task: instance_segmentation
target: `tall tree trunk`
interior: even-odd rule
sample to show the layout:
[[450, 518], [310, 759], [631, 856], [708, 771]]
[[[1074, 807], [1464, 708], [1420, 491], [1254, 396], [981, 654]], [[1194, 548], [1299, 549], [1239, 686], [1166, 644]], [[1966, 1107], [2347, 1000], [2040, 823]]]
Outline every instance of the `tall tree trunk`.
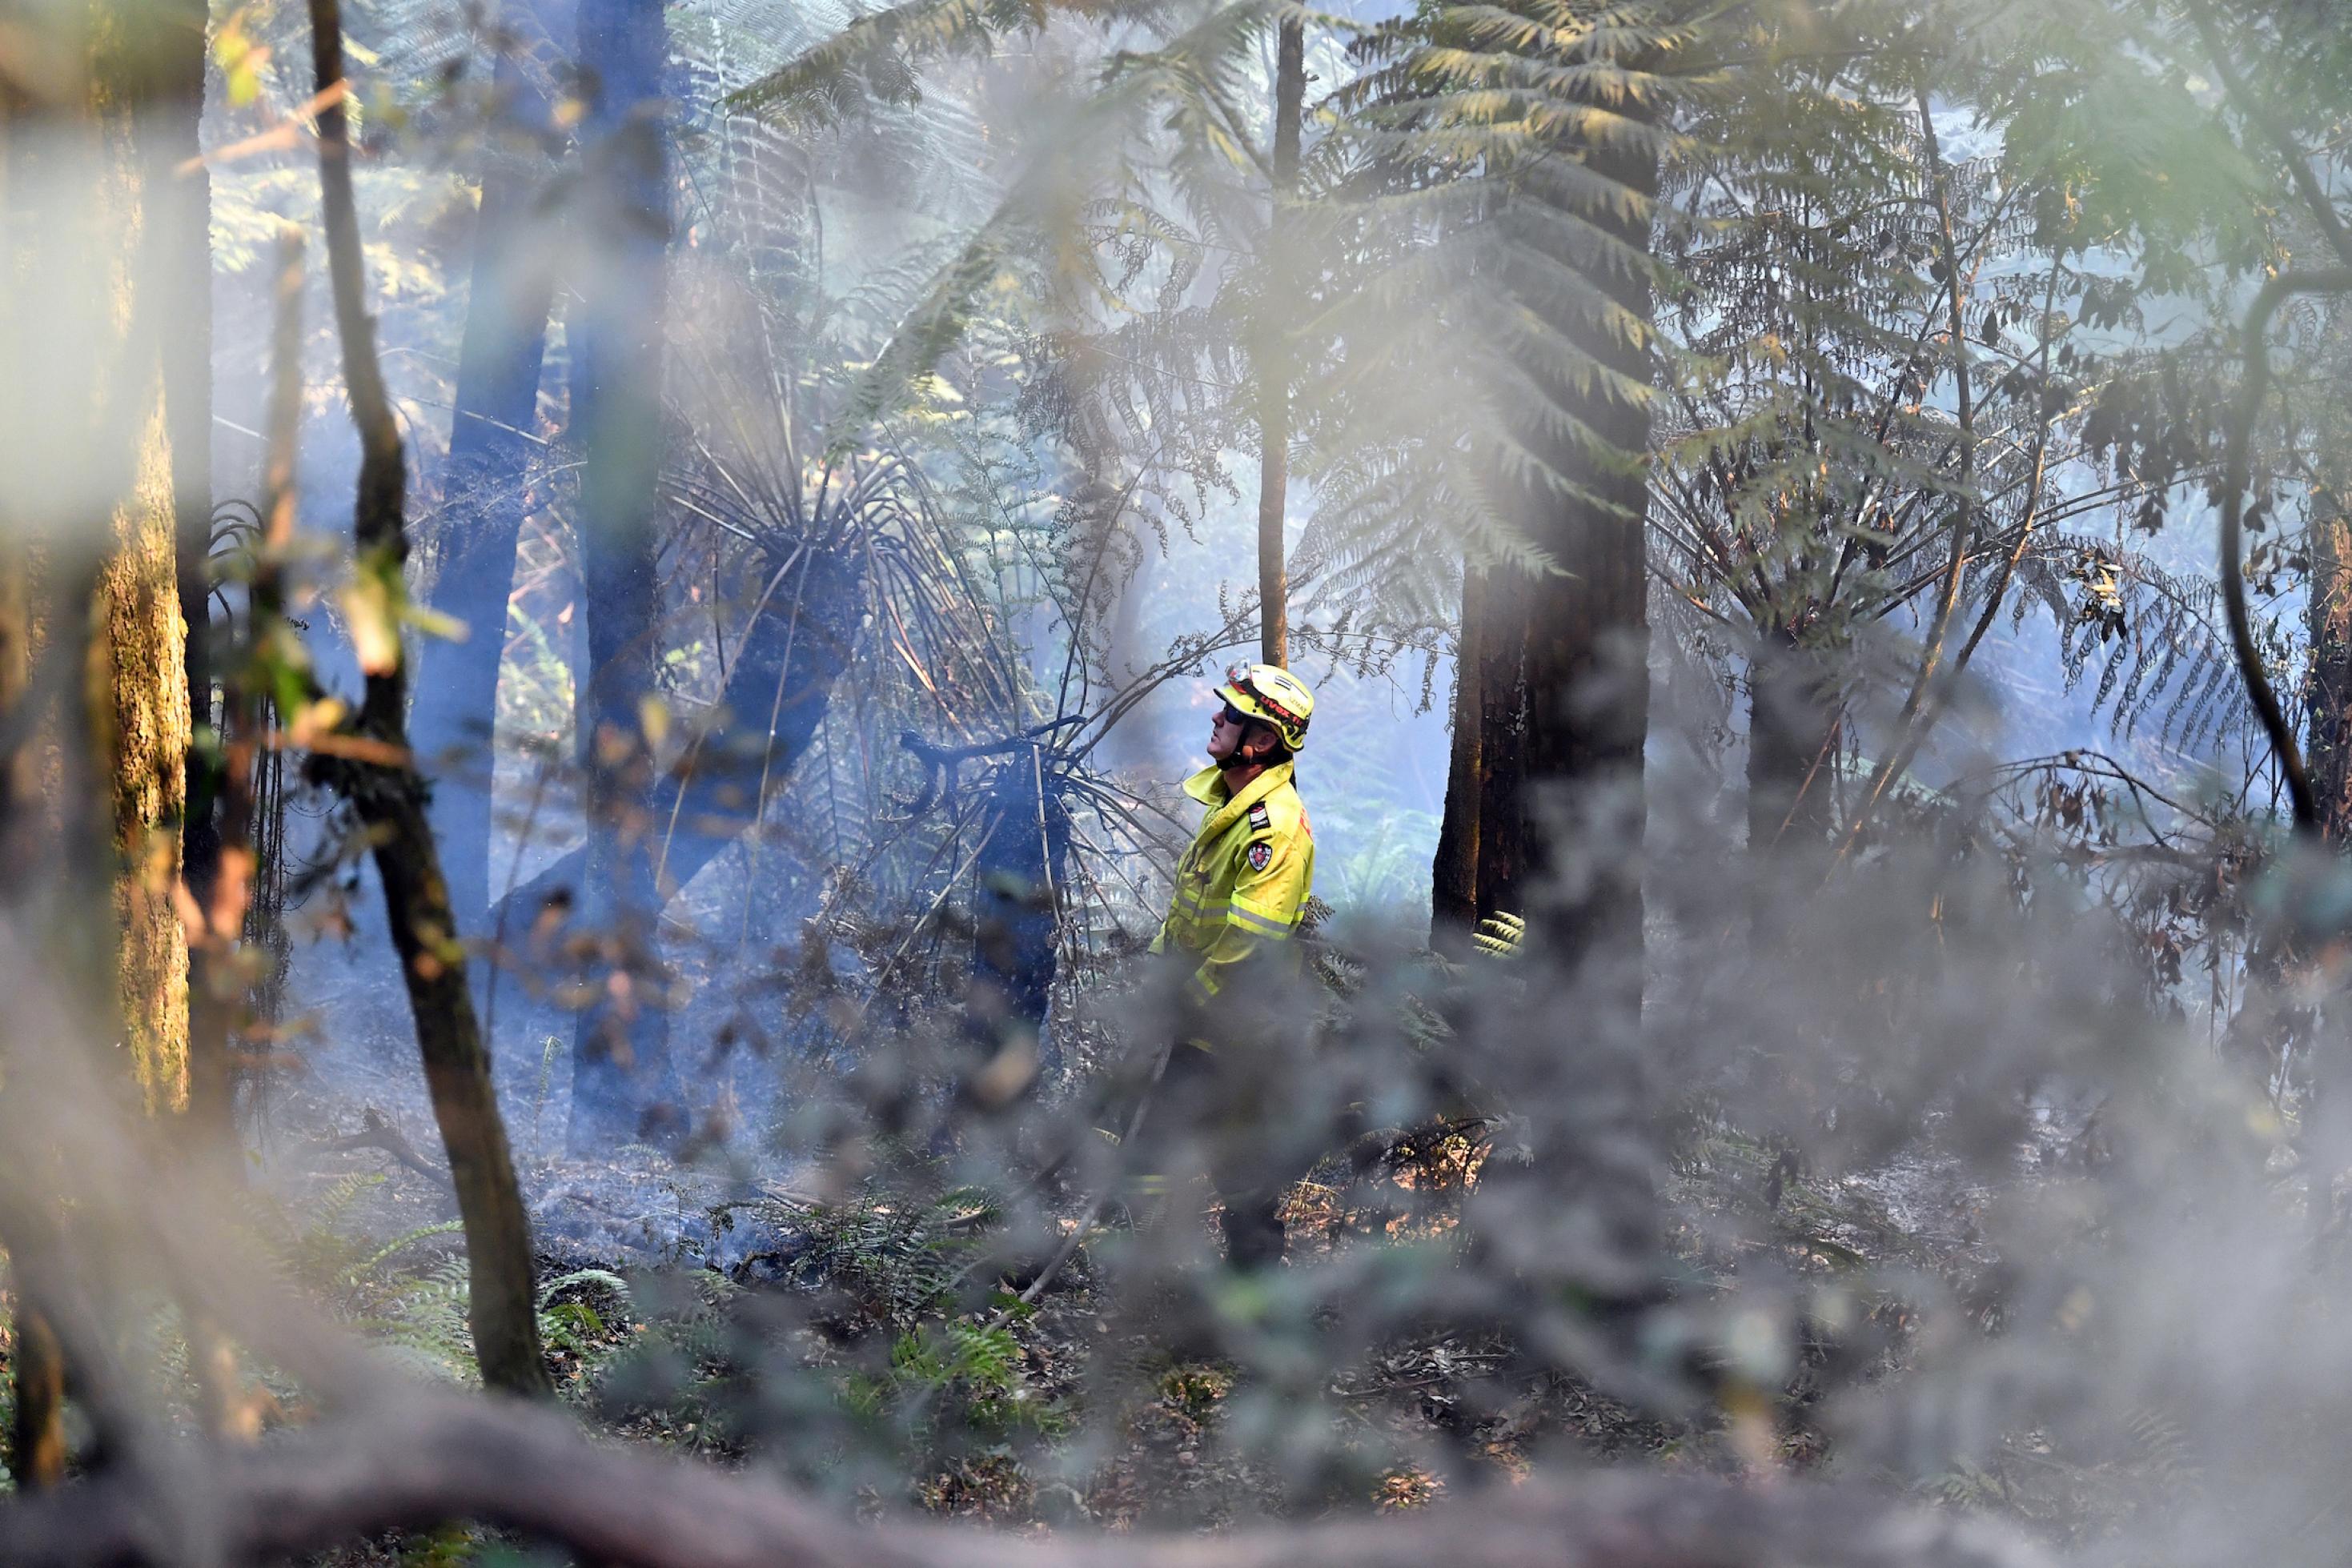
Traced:
[[121, 1021], [131, 1070], [152, 1111], [177, 1110], [184, 1104], [187, 1084], [187, 948], [171, 894], [179, 872], [179, 832], [189, 719], [184, 666], [184, 635], [179, 616], [169, 455], [159, 397], [132, 499], [116, 514], [116, 548], [104, 564], [99, 586], [98, 631], [88, 676], [111, 769]]
[[[1538, 393], [1511, 400], [1507, 436], [1542, 465], [1524, 465], [1513, 497], [1528, 537], [1554, 566], [1517, 580], [1524, 591], [1524, 737], [1507, 760], [1524, 768], [1525, 891], [1530, 944], [1562, 970], [1573, 1021], [1562, 1019], [1557, 995], [1530, 1026], [1554, 1029], [1548, 1050], [1512, 1060], [1513, 1103], [1527, 1115], [1531, 1162], [1515, 1172], [1492, 1173], [1493, 1203], [1559, 1217], [1557, 1241], [1522, 1235], [1511, 1242], [1516, 1256], [1559, 1255], [1538, 1288], [1576, 1293], [1595, 1319], [1629, 1327], [1658, 1291], [1658, 1218], [1652, 1179], [1651, 1097], [1642, 1039], [1643, 761], [1649, 701], [1644, 531], [1649, 406], [1635, 390], [1650, 384], [1648, 252], [1656, 161], [1622, 131], [1597, 145], [1567, 120], [1562, 141], [1513, 193], [1513, 201], [1539, 209], [1516, 229], [1518, 247], [1503, 279], [1514, 307], [1542, 326], [1514, 342], [1519, 377]], [[1603, 60], [1639, 68], [1598, 40], [1545, 63], [1571, 68]], [[1560, 284], [1560, 269], [1574, 269], [1590, 293]], [[1592, 361], [1614, 372], [1624, 390], [1590, 370]], [[1604, 106], [1622, 116], [1640, 107], [1619, 99]], [[1491, 820], [1482, 812], [1482, 860]], [[1578, 237], [1599, 230], [1615, 245]], [[1482, 866], [1480, 902], [1491, 896]], [[1543, 261], [1518, 259], [1539, 246]]]
[[430, 603], [467, 628], [465, 641], [430, 643], [418, 653], [419, 675], [409, 722], [420, 762], [432, 779], [431, 817], [448, 872], [452, 911], [465, 929], [487, 931], [493, 871], [495, 742], [498, 686], [535, 430], [560, 236], [550, 193], [554, 169], [543, 147], [556, 137], [550, 107], [536, 83], [565, 4], [510, 5], [501, 18], [521, 52], [540, 57], [528, 67], [502, 55], [495, 79], [508, 135], [493, 139], [485, 157], [445, 484], [445, 536]]
[[[8, 874], [0, 907], [94, 1010], [93, 1034], [119, 1051], [123, 1081], [154, 1111], [176, 1109], [186, 1096], [186, 946], [174, 905], [189, 724], [177, 561], [182, 479], [174, 475], [173, 434], [184, 430], [165, 327], [181, 319], [185, 204], [172, 166], [193, 140], [192, 57], [201, 62], [203, 15], [178, 5], [89, 2], [23, 13], [15, 39], [21, 58], [43, 60], [47, 102], [0, 87], [0, 698], [12, 737], [0, 768], [0, 863]], [[58, 1478], [65, 1457], [60, 1413], [68, 1370], [44, 1317], [65, 1214], [27, 1214], [7, 1238], [16, 1310], [12, 1463], [34, 1485]], [[47, 1151], [26, 1146], [8, 1157], [36, 1166]]]
[[1481, 699], [1481, 640], [1486, 632], [1486, 570], [1465, 564], [1456, 643], [1447, 786], [1437, 842], [1432, 863], [1432, 945], [1441, 946], [1455, 946], [1475, 925], [1478, 908], [1477, 863], [1481, 830], [1483, 735]]
[[1748, 778], [1748, 841], [1752, 853], [1797, 852], [1825, 845], [1834, 826], [1832, 780], [1842, 728], [1828, 674], [1817, 652], [1802, 645], [1795, 632], [1777, 623], [1761, 631], [1751, 659]]
[[[1595, 381], [1581, 388], [1562, 383], [1549, 364], [1525, 366], [1559, 408], [1574, 410], [1583, 424], [1625, 460], [1605, 464], [1536, 428], [1526, 433], [1531, 449], [1549, 452], [1556, 471], [1580, 479], [1591, 498], [1551, 493], [1532, 495], [1532, 537], [1561, 567], [1532, 581], [1527, 650], [1528, 730], [1524, 757], [1530, 785], [1552, 792], [1554, 814], [1530, 843], [1549, 943], [1573, 963], [1591, 958], [1617, 970], [1612, 984], [1633, 986], [1631, 1002], [1638, 1010], [1642, 933], [1643, 755], [1648, 712], [1644, 472], [1638, 463], [1649, 444], [1649, 408]], [[1584, 167], [1641, 199], [1637, 214], [1615, 204], [1580, 203], [1582, 218], [1643, 255], [1650, 249], [1649, 209], [1659, 183], [1654, 156], [1622, 146], [1590, 149]], [[1652, 379], [1648, 344], [1589, 308], [1555, 308], [1553, 326], [1591, 358], [1638, 385]], [[1653, 313], [1649, 279], [1603, 254], [1581, 258], [1592, 283], [1629, 319], [1646, 329]]]
[[1286, 319], [1298, 308], [1297, 277], [1288, 233], [1290, 219], [1286, 208], [1297, 193], [1305, 78], [1303, 19], [1287, 16], [1278, 26], [1272, 174], [1274, 185], [1264, 261], [1274, 310], [1262, 329], [1258, 360], [1261, 479], [1258, 513], [1258, 570], [1262, 626], [1262, 660], [1270, 664], [1287, 666], [1286, 499], [1292, 369]]
[[[528, 1396], [552, 1392], [539, 1339], [530, 1229], [466, 976], [466, 965], [426, 813], [425, 786], [411, 759], [405, 731], [405, 677], [396, 622], [387, 613], [378, 646], [362, 649], [365, 695], [338, 779], [373, 837], [373, 853], [435, 1112], [447, 1153], [467, 1243], [470, 1324], [484, 1380], [492, 1387]], [[397, 604], [407, 552], [404, 454], [376, 352], [365, 287], [346, 117], [339, 99], [318, 114], [322, 214], [346, 389], [362, 451], [353, 519], [359, 573], [374, 578], [383, 604]], [[322, 94], [343, 80], [339, 0], [310, 0], [315, 84]]]
[[580, 688], [578, 731], [586, 752], [589, 842], [583, 915], [609, 941], [607, 982], [576, 1022], [571, 1146], [586, 1151], [643, 1137], [673, 1144], [686, 1130], [668, 1053], [668, 978], [657, 956], [659, 826], [651, 809], [656, 778], [646, 714], [657, 696], [658, 596], [656, 580], [657, 480], [662, 454], [661, 328], [670, 206], [665, 129], [659, 118], [667, 37], [659, 0], [581, 0], [578, 59], [591, 103], [583, 131], [583, 249], [593, 260], [583, 286], [573, 358], [572, 432], [585, 457], [580, 537], [591, 671]]

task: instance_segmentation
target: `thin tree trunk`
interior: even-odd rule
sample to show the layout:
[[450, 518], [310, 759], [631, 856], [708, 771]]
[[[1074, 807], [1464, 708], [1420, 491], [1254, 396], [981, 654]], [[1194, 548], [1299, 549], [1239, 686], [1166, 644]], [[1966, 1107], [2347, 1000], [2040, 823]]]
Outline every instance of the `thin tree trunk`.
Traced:
[[685, 1118], [668, 1055], [668, 979], [656, 953], [658, 898], [656, 868], [662, 829], [651, 807], [656, 779], [645, 715], [659, 700], [655, 676], [658, 650], [656, 488], [662, 454], [661, 327], [669, 211], [665, 131], [657, 116], [667, 37], [658, 0], [584, 0], [579, 9], [579, 64], [592, 91], [583, 141], [584, 247], [594, 259], [583, 287], [573, 361], [572, 432], [584, 455], [581, 540], [591, 672], [580, 687], [578, 731], [586, 750], [589, 838], [584, 915], [608, 941], [609, 978], [576, 1021], [571, 1147], [595, 1150], [636, 1138], [672, 1144], [686, 1134]]
[[1968, 494], [1974, 482], [1977, 437], [1974, 382], [1965, 321], [1967, 279], [1963, 273], [1948, 170], [1943, 160], [1926, 89], [1921, 86], [1914, 96], [1939, 236], [1948, 345], [1953, 357], [1958, 494], [1942, 583], [1916, 675], [1897, 723], [1897, 734], [1868, 781], [1844, 831], [1837, 856], [1841, 860], [1855, 847], [1889, 786], [1909, 767], [1939, 715], [1942, 702], [1958, 671], [1944, 674], [1943, 651], [1965, 580], [1965, 566], [1979, 513]]
[[[215, 643], [221, 659], [223, 695], [217, 788], [216, 873], [195, 905], [204, 915], [206, 939], [193, 949], [217, 964], [217, 986], [208, 1003], [223, 1031], [216, 1061], [192, 1055], [190, 1120], [196, 1121], [195, 1155], [226, 1184], [242, 1181], [243, 1163], [234, 1117], [235, 1074], [226, 1028], [245, 1016], [253, 993], [239, 955], [260, 867], [254, 842], [256, 770], [268, 744], [268, 694], [272, 688], [273, 642], [283, 631], [283, 570], [295, 551], [295, 472], [301, 413], [301, 306], [305, 274], [302, 240], [290, 233], [280, 237], [275, 277], [270, 390], [265, 425], [263, 530], [253, 555], [242, 638]], [[223, 1326], [202, 1312], [193, 1315], [188, 1336], [203, 1426], [216, 1435], [251, 1440], [260, 1435], [261, 1404], [250, 1396], [238, 1356]]]
[[1287, 233], [1289, 219], [1286, 208], [1297, 193], [1305, 78], [1303, 19], [1288, 16], [1278, 26], [1273, 158], [1273, 188], [1265, 263], [1271, 283], [1272, 313], [1264, 326], [1258, 357], [1261, 478], [1258, 514], [1258, 571], [1262, 622], [1262, 660], [1269, 664], [1287, 666], [1286, 498], [1292, 369], [1285, 320], [1297, 307], [1296, 277]]
[[[491, 883], [497, 697], [520, 530], [528, 507], [527, 491], [560, 238], [549, 191], [554, 167], [543, 155], [494, 142], [485, 155], [465, 330], [460, 349], [449, 450], [445, 469], [445, 531], [431, 605], [468, 628], [463, 642], [430, 642], [421, 651], [409, 724], [420, 763], [433, 781], [430, 812], [449, 874], [452, 913], [467, 929], [488, 930]], [[518, 132], [552, 139], [550, 108], [534, 84], [535, 72], [502, 56], [495, 78], [506, 116]], [[556, 19], [547, 7], [520, 5], [501, 18], [527, 52], [544, 52]]]
[[[168, 0], [155, 36], [162, 54], [160, 89], [146, 162], [159, 231], [158, 283], [169, 290], [171, 328], [163, 344], [165, 414], [173, 476], [178, 601], [184, 637], [183, 665], [192, 737], [200, 742], [221, 722], [213, 700], [223, 649], [212, 617], [211, 546], [212, 332], [209, 172], [199, 145], [207, 57], [208, 6], [201, 0]], [[180, 877], [204, 926], [187, 930], [185, 1143], [189, 1157], [226, 1182], [239, 1181], [244, 1168], [235, 1118], [235, 1031], [247, 988], [234, 957], [243, 927], [251, 858], [243, 852], [251, 798], [223, 775], [219, 748], [198, 743], [184, 749]], [[195, 1312], [187, 1327], [190, 1370], [197, 1386], [198, 1418], [206, 1432], [247, 1437], [257, 1436], [258, 1408], [243, 1396], [244, 1377], [235, 1343], [218, 1322]]]
[[[366, 687], [356, 727], [363, 753], [341, 768], [341, 783], [374, 838], [373, 857], [417, 1036], [431, 1099], [448, 1156], [468, 1247], [470, 1324], [484, 1379], [490, 1386], [526, 1396], [552, 1391], [538, 1337], [530, 1234], [466, 977], [466, 967], [426, 813], [425, 787], [408, 756], [404, 722], [404, 674], [395, 626], [388, 645], [362, 657]], [[331, 285], [346, 385], [362, 451], [353, 525], [361, 573], [374, 573], [395, 594], [407, 552], [404, 455], [377, 357], [369, 317], [345, 114], [338, 100], [319, 114], [320, 164]], [[315, 81], [321, 93], [343, 79], [339, 0], [310, 0]]]
[[[2308, 766], [2323, 840], [2341, 853], [2352, 843], [2352, 523], [2330, 506], [2329, 515], [2314, 519], [2309, 531], [2312, 567], [2308, 612], [2310, 750]], [[2333, 503], [2333, 493], [2323, 493], [2321, 500]]]

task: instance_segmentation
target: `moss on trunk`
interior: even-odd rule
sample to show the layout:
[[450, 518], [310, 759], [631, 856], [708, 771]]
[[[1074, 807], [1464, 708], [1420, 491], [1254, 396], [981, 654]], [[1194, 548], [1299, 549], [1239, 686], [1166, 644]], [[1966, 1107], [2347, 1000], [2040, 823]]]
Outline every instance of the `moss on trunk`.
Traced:
[[159, 371], [152, 420], [142, 443], [136, 486], [113, 517], [114, 547], [100, 571], [89, 673], [92, 725], [110, 784], [116, 866], [114, 901], [119, 932], [118, 970], [124, 1050], [151, 1111], [177, 1110], [186, 1101], [188, 947], [171, 896], [178, 873], [190, 710], [184, 675], [184, 631], [176, 583], [175, 525], [169, 445], [164, 434]]

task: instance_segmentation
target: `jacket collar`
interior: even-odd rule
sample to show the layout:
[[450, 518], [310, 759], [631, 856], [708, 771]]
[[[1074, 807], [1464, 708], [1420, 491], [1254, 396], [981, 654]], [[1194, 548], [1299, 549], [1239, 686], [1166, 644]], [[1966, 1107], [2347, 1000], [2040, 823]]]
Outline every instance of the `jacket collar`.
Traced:
[[1220, 768], [1213, 764], [1189, 778], [1183, 786], [1184, 792], [1211, 810], [1201, 831], [1203, 837], [1223, 830], [1250, 808], [1292, 779], [1296, 762], [1286, 760], [1264, 769], [1237, 794], [1228, 799]]

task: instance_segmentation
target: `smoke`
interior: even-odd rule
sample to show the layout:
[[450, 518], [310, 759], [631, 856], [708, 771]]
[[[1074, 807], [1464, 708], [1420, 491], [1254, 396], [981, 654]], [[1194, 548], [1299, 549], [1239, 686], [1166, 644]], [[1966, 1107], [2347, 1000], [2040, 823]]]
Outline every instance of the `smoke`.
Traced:
[[[1141, 18], [1116, 58], [1074, 22], [1036, 31], [1032, 56], [943, 72], [927, 110], [871, 83], [876, 118], [855, 133], [742, 113], [672, 123], [677, 162], [648, 699], [635, 715], [652, 780], [615, 824], [587, 824], [572, 441], [561, 376], [530, 399], [536, 456], [514, 474], [544, 557], [514, 585], [488, 779], [490, 909], [462, 931], [541, 1246], [567, 1267], [549, 1322], [630, 1325], [570, 1394], [581, 1413], [742, 1464], [754, 1480], [596, 1468], [539, 1416], [471, 1427], [299, 1265], [309, 1164], [365, 1107], [422, 1134], [425, 1092], [353, 821], [322, 790], [300, 795], [289, 853], [301, 918], [331, 935], [295, 953], [288, 1016], [256, 1020], [241, 1134], [262, 1147], [251, 1186], [182, 1157], [123, 1087], [125, 1034], [94, 913], [120, 868], [69, 713], [82, 649], [53, 643], [8, 718], [11, 755], [42, 754], [0, 889], [0, 1225], [14, 1309], [61, 1338], [86, 1422], [79, 1458], [149, 1532], [83, 1553], [225, 1561], [270, 1544], [251, 1521], [274, 1486], [328, 1476], [355, 1497], [436, 1432], [712, 1509], [788, 1486], [833, 1511], [902, 1512], [999, 1479], [1006, 1516], [1171, 1529], [1290, 1517], [1422, 1485], [1457, 1500], [1474, 1548], [1486, 1494], [1528, 1475], [1600, 1500], [1730, 1499], [1759, 1560], [1897, 1561], [1906, 1508], [1994, 1517], [1966, 1548], [2026, 1562], [2025, 1534], [2074, 1560], [2333, 1562], [2343, 1554], [2333, 1438], [2348, 1415], [2344, 1164], [2333, 976], [2343, 874], [2291, 860], [2241, 903], [2254, 849], [2219, 813], [2137, 802], [2161, 831], [2143, 856], [2079, 801], [2021, 810], [2010, 788], [1897, 792], [1853, 841], [1759, 846], [1729, 810], [1742, 762], [1726, 666], [1662, 646], [1640, 781], [1544, 798], [1553, 878], [1530, 898], [1520, 952], [1444, 956], [1429, 948], [1427, 884], [1454, 669], [1447, 614], [1465, 567], [1510, 565], [1478, 456], [1423, 434], [1476, 422], [1477, 263], [1406, 255], [1425, 216], [1334, 203], [1360, 251], [1394, 267], [1272, 302], [1255, 292], [1244, 254], [1264, 225], [1248, 160], [1204, 173], [1185, 69], [1263, 99], [1254, 56]], [[1140, 951], [1191, 820], [1172, 787], [1195, 767], [1214, 672], [1253, 653], [1246, 354], [1185, 335], [1293, 320], [1332, 360], [1302, 394], [1302, 444], [1333, 458], [1293, 500], [1300, 653], [1320, 697], [1300, 785], [1318, 834], [1319, 911], [1288, 981], [1225, 997], [1206, 1020]], [[117, 375], [194, 308], [155, 282], [125, 318], [106, 166], [76, 137], [50, 147], [11, 127], [11, 340], [0, 399], [8, 556], [48, 551], [46, 604], [110, 538], [149, 432]], [[401, 76], [375, 114], [365, 182], [384, 347], [425, 498], [416, 523], [451, 563], [466, 497], [440, 485], [467, 306], [444, 162], [468, 152], [467, 117]], [[214, 195], [230, 300], [215, 353], [222, 428], [257, 429], [264, 370], [237, 301], [264, 220], [303, 214], [306, 148], [261, 150]], [[330, 684], [347, 675], [334, 613], [350, 475], [340, 397], [314, 397], [303, 432], [299, 599]], [[573, 1021], [585, 1007], [654, 1022], [669, 1054], [597, 1118], [633, 1145], [566, 1150]], [[2234, 1035], [2242, 937], [2311, 959], [2317, 1091]], [[286, 1416], [249, 1473], [187, 1437], [189, 1347], [217, 1332]], [[782, 65], [751, 11], [695, 11], [670, 86], [698, 106]], [[572, 851], [607, 826], [652, 865], [640, 924], [583, 920]], [[619, 1560], [626, 1524], [555, 1488], [438, 1491], [467, 1510], [588, 1549], [561, 1521], [593, 1517]], [[1224, 1208], [1284, 1191], [1288, 1261], [1236, 1270], [1219, 1259]], [[1600, 888], [1639, 888], [1640, 945], [1586, 949], [1566, 914]], [[527, 241], [571, 289], [611, 276], [564, 250], [568, 175], [549, 178]], [[265, 81], [258, 110], [215, 102], [207, 140], [221, 145], [281, 124], [306, 96]], [[1047, 244], [1048, 217], [1080, 212], [1082, 264]], [[1907, 651], [1858, 638], [1856, 658], [1908, 674]], [[332, 385], [323, 325], [305, 347], [312, 385]], [[1152, 229], [1144, 198], [1183, 208], [1190, 228]]]

